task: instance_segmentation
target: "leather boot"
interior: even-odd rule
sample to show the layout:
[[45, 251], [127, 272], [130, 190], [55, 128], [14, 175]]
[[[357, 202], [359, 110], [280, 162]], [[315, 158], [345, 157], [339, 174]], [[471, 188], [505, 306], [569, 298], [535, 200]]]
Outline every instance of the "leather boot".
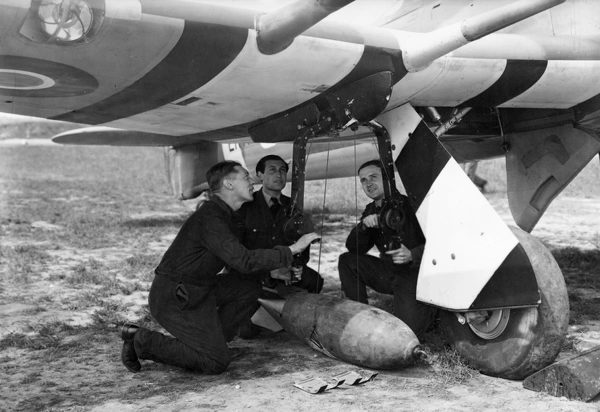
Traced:
[[136, 373], [141, 370], [141, 365], [136, 354], [133, 340], [135, 335], [139, 328], [139, 326], [131, 323], [126, 323], [121, 327], [120, 334], [120, 338], [124, 341], [121, 353], [121, 359], [123, 364], [126, 368], [132, 372]]

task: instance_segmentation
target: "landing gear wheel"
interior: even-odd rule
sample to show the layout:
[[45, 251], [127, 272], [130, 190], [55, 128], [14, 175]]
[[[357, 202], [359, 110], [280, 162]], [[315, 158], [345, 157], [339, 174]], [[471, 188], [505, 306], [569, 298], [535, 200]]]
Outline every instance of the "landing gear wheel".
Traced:
[[561, 349], [568, 326], [569, 316], [569, 305], [566, 287], [562, 273], [553, 257], [540, 241], [522, 230], [512, 228], [513, 232], [516, 236], [530, 259], [539, 287], [541, 298], [540, 307], [490, 311], [490, 317], [484, 322], [478, 325], [460, 324], [455, 314], [445, 311], [441, 313], [441, 325], [450, 343], [470, 364], [485, 374], [502, 378], [520, 380], [543, 368], [553, 362]]

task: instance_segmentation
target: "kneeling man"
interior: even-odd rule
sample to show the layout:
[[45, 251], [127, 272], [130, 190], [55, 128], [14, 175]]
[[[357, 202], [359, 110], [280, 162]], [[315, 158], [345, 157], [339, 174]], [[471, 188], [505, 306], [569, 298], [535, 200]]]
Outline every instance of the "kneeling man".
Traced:
[[206, 178], [213, 196], [195, 212], [186, 221], [156, 269], [149, 295], [150, 312], [159, 324], [174, 337], [126, 323], [121, 330], [121, 337], [124, 341], [121, 356], [123, 364], [132, 372], [137, 372], [141, 369], [140, 358], [210, 374], [220, 373], [226, 370], [232, 355], [226, 343], [233, 339], [242, 323], [248, 320], [261, 292], [260, 278], [239, 275], [265, 270], [291, 267], [294, 255], [301, 252], [319, 237], [314, 233], [305, 235], [291, 246], [279, 246], [269, 249], [247, 250], [240, 241], [241, 233], [241, 223], [235, 212], [245, 203], [252, 200], [253, 184], [248, 172], [238, 162], [226, 161], [214, 165], [207, 173]]

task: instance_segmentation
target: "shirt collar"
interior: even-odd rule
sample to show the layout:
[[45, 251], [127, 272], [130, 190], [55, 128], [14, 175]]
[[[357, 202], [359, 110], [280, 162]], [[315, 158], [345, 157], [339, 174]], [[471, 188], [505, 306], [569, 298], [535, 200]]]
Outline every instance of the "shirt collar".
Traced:
[[215, 203], [224, 210], [230, 214], [233, 214], [233, 211], [230, 206], [217, 195], [216, 194], [211, 196], [210, 201], [212, 201]]
[[[267, 205], [270, 206], [270, 202], [272, 198], [271, 196], [266, 193], [266, 192], [261, 189], [261, 191], [265, 199]], [[279, 202], [281, 205], [281, 201], [280, 196], [275, 197]]]

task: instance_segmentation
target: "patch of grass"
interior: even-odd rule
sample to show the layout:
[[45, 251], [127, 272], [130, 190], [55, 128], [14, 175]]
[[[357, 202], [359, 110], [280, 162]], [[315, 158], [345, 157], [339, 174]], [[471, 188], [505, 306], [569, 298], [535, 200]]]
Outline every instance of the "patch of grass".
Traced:
[[478, 374], [480, 373], [468, 364], [468, 362], [454, 349], [449, 346], [443, 337], [438, 325], [433, 330], [428, 332], [423, 340], [423, 349], [427, 355], [426, 359], [418, 361], [429, 364], [432, 368], [434, 372], [434, 376], [431, 382], [432, 386], [440, 388], [464, 384]]
[[167, 228], [172, 228], [176, 230], [180, 228], [188, 217], [188, 215], [182, 215], [180, 216], [169, 216], [157, 218], [153, 218], [137, 219], [127, 220], [123, 221], [123, 226], [130, 228], [158, 228], [162, 229]]
[[49, 259], [49, 255], [45, 251], [41, 250], [36, 246], [32, 245], [21, 245], [13, 247], [15, 254], [26, 260], [30, 260], [37, 261]]
[[20, 381], [20, 384], [27, 384], [35, 382], [40, 380], [41, 376], [41, 373], [37, 372], [33, 372], [28, 374]]
[[50, 259], [50, 257], [45, 251], [34, 245], [29, 245], [25, 244], [12, 247], [0, 246], [0, 259], [6, 266], [8, 270], [9, 278], [17, 282], [26, 284], [32, 282], [32, 276], [37, 274], [36, 267]]
[[[97, 306], [101, 304], [102, 302], [102, 298], [97, 295], [96, 291], [88, 291], [90, 290], [83, 292], [80, 296], [80, 301], [85, 302], [85, 306], [81, 306], [84, 307]], [[70, 308], [69, 308], [69, 310], [75, 310]]]
[[136, 254], [128, 258], [127, 257], [125, 261], [129, 267], [133, 270], [143, 270], [156, 267], [161, 257], [159, 254]]
[[120, 232], [120, 217], [113, 215], [114, 216], [95, 216], [92, 218], [85, 216], [70, 220], [66, 223], [66, 233], [68, 233], [68, 239], [65, 239], [66, 243], [75, 248], [81, 248], [92, 249], [112, 246], [114, 241], [112, 238], [115, 232]]
[[[128, 278], [137, 278], [146, 282], [151, 282], [154, 277], [154, 270], [158, 265], [162, 257], [162, 253], [144, 254], [139, 253], [125, 259], [126, 267], [123, 268], [123, 275]], [[141, 289], [137, 288], [134, 290], [144, 290], [145, 288]]]
[[99, 271], [92, 268], [84, 263], [80, 263], [72, 269], [72, 274], [66, 277], [66, 282], [72, 285], [79, 285], [88, 284], [99, 285], [106, 284], [107, 280], [105, 275]]
[[113, 301], [105, 300], [100, 303], [101, 308], [96, 310], [91, 316], [92, 320], [92, 326], [96, 328], [105, 328], [111, 325], [116, 325], [121, 324], [127, 321], [123, 314], [125, 306], [119, 302]]
[[115, 294], [130, 295], [136, 291], [145, 291], [149, 289], [149, 286], [145, 286], [137, 282], [129, 283], [125, 283], [116, 281], [103, 286], [96, 291], [97, 296], [101, 298], [105, 298], [117, 295]]
[[53, 300], [52, 296], [48, 295], [43, 295], [39, 297], [35, 300], [39, 303], [49, 303], [53, 301]]
[[14, 332], [7, 335], [0, 340], [0, 351], [10, 347], [25, 349], [30, 348], [32, 339], [26, 335], [22, 333], [14, 333]]
[[162, 328], [154, 319], [150, 313], [149, 305], [145, 304], [136, 314], [138, 315], [138, 319], [133, 322], [137, 324], [148, 329], [154, 330], [158, 330]]
[[593, 296], [587, 297], [580, 294], [578, 290], [588, 290], [592, 293], [597, 292], [600, 297], [600, 278], [598, 275], [600, 272], [600, 249], [584, 250], [573, 247], [555, 249], [551, 252], [562, 270], [569, 293], [570, 311], [570, 324], [579, 324], [588, 320], [596, 320], [600, 319], [600, 299]]
[[480, 373], [468, 364], [456, 350], [448, 348], [432, 355], [433, 363], [432, 365], [435, 373], [434, 385], [444, 387], [464, 384], [478, 374]]
[[567, 335], [565, 339], [561, 348], [561, 352], [570, 352], [575, 350], [575, 345], [578, 341], [579, 340], [575, 337], [570, 335]]
[[75, 287], [81, 287], [91, 285], [102, 286], [95, 292], [103, 296], [108, 296], [129, 291], [129, 288], [121, 282], [118, 281], [115, 274], [109, 272], [107, 266], [91, 257], [87, 262], [83, 262], [72, 268], [72, 273], [64, 278], [66, 283]]
[[[562, 269], [574, 269], [580, 272], [589, 272], [600, 273], [597, 269], [600, 269], [600, 249], [584, 250], [573, 247], [566, 247], [568, 248], [563, 248], [552, 251], [554, 257], [561, 268]], [[600, 287], [600, 278], [597, 283]]]
[[27, 315], [34, 315], [42, 312], [46, 312], [48, 310], [44, 307], [40, 306], [36, 306], [35, 308], [25, 310], [21, 312], [22, 314]]
[[69, 335], [75, 333], [75, 328], [65, 322], [59, 321], [52, 321], [47, 323], [42, 323], [30, 326], [32, 332], [28, 334], [20, 333], [10, 333], [0, 340], [0, 351], [9, 347], [20, 349], [41, 350], [59, 347], [64, 337]]
[[580, 324], [586, 321], [592, 320], [596, 320], [600, 319], [600, 301], [596, 300], [583, 299], [576, 295], [569, 294], [570, 306], [570, 324]]

